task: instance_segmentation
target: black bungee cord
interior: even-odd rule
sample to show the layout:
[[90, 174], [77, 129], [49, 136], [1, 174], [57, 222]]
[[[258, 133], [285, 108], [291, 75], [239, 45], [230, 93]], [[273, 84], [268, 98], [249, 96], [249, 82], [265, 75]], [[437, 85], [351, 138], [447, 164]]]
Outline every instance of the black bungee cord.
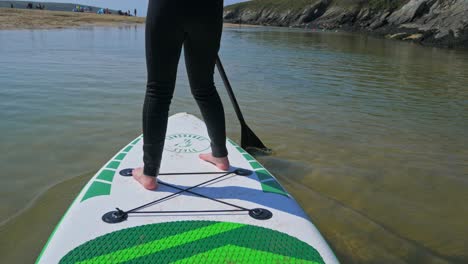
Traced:
[[[179, 190], [179, 191], [132, 209], [125, 211], [118, 208], [114, 211], [110, 211], [102, 216], [102, 220], [107, 223], [118, 223], [126, 220], [129, 214], [157, 214], [180, 213], [209, 213], [232, 212], [248, 212], [251, 217], [260, 220], [270, 219], [272, 216], [271, 212], [262, 208], [258, 208], [250, 209], [240, 206], [195, 192], [191, 191], [192, 189], [211, 183], [229, 175], [248, 176], [252, 174], [252, 171], [239, 168], [235, 170], [227, 172], [222, 172], [222, 175], [198, 184], [185, 189], [165, 182], [159, 181], [160, 184]], [[237, 208], [238, 209], [210, 210], [179, 210], [157, 211], [137, 211], [139, 210], [166, 200], [185, 192], [214, 201]], [[188, 172], [180, 173], [174, 172], [172, 173], [161, 173], [158, 175], [173, 175], [216, 174], [220, 174], [220, 172]], [[125, 169], [120, 171], [120, 175], [125, 176], [132, 176], [132, 169]]]

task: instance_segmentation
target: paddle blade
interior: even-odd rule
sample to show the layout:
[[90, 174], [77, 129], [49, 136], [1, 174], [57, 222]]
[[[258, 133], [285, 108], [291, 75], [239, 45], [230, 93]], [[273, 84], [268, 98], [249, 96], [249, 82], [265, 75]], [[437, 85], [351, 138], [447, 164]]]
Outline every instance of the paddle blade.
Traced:
[[245, 149], [245, 150], [249, 152], [253, 151], [257, 152], [259, 151], [265, 154], [271, 154], [272, 150], [266, 147], [261, 141], [254, 133], [254, 132], [245, 124], [241, 126], [241, 147]]

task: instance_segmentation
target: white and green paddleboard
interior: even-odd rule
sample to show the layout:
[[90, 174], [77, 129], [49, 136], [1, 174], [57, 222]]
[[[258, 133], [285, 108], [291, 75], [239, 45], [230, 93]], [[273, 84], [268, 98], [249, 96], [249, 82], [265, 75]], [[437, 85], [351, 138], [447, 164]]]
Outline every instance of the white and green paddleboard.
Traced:
[[229, 172], [224, 172], [198, 158], [199, 153], [210, 152], [210, 143], [204, 122], [186, 112], [170, 116], [162, 163], [158, 180], [160, 185], [157, 191], [144, 190], [128, 173], [128, 168], [142, 167], [142, 136], [138, 137], [119, 152], [88, 182], [67, 211], [49, 239], [36, 263], [251, 263], [339, 263], [324, 239], [298, 204], [266, 169], [233, 141], [228, 140], [227, 146], [232, 167]]

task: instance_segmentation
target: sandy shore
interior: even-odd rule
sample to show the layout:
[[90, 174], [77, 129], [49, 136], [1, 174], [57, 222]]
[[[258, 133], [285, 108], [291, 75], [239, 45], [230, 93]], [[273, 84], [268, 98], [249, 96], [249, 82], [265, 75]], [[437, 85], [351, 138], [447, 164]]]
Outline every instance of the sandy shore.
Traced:
[[115, 15], [99, 15], [92, 13], [84, 13], [64, 12], [58, 11], [36, 10], [18, 9], [0, 8], [0, 29], [45, 29], [71, 27], [96, 26], [112, 26], [125, 25], [142, 24], [145, 22], [145, 18], [141, 17], [131, 17]]
[[[99, 15], [92, 13], [84, 13], [64, 12], [58, 11], [38, 10], [18, 9], [0, 8], [0, 30], [27, 29], [48, 29], [73, 27], [96, 26], [115, 26], [141, 24], [145, 23], [145, 17], [131, 17], [115, 15]], [[239, 27], [239, 25], [226, 23], [223, 27]], [[254, 25], [248, 25], [242, 24], [241, 27], [251, 27]]]

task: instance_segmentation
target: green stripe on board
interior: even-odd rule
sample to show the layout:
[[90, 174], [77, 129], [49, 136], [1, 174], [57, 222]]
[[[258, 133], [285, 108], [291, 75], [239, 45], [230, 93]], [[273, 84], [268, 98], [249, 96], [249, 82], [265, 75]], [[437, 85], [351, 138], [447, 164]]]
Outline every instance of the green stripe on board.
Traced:
[[245, 158], [249, 161], [255, 161], [255, 158], [249, 154], [247, 153], [241, 155], [245, 156], [243, 157]]
[[240, 147], [236, 147], [236, 148], [239, 152], [243, 154], [247, 153], [245, 150]]
[[256, 162], [250, 162], [251, 167], [255, 170], [256, 169], [263, 169], [264, 167], [259, 163], [255, 161]]
[[256, 170], [255, 172], [260, 181], [266, 180], [268, 179], [272, 179], [273, 177], [269, 172], [264, 169], [259, 169], [261, 170]]
[[234, 141], [228, 138], [227, 141], [232, 145], [236, 147], [238, 146]]
[[134, 259], [173, 247], [211, 236], [244, 226], [242, 224], [226, 223], [217, 223], [212, 225], [180, 234], [168, 237], [129, 248], [123, 249], [106, 255], [98, 256], [94, 258], [85, 260], [77, 263], [83, 264], [88, 263], [104, 263], [108, 262], [115, 263], [128, 261]]
[[112, 161], [108, 163], [106, 167], [107, 168], [117, 169], [120, 164], [120, 162], [118, 161]]
[[132, 149], [133, 145], [130, 145], [126, 147], [123, 151], [124, 152], [128, 152]]
[[262, 189], [264, 192], [281, 194], [286, 196], [289, 197], [289, 196], [287, 193], [276, 180], [272, 180], [270, 181], [262, 182], [261, 185], [262, 185]]
[[82, 202], [90, 198], [97, 196], [105, 195], [109, 195], [110, 193], [111, 188], [111, 184], [95, 181], [94, 181], [86, 192], [84, 196], [81, 201]]
[[315, 264], [319, 264], [319, 262], [290, 257], [268, 252], [242, 247], [234, 245], [227, 245], [218, 248], [177, 261], [172, 263], [177, 264], [204, 263], [294, 263]]
[[105, 169], [101, 171], [97, 177], [97, 179], [103, 180], [107, 181], [112, 182], [115, 172], [116, 171], [110, 170]]
[[141, 138], [140, 137], [136, 139], [132, 142], [130, 143], [133, 145], [139, 142]]
[[124, 159], [126, 155], [126, 153], [121, 153], [119, 154], [113, 159], [116, 160], [120, 161]]

